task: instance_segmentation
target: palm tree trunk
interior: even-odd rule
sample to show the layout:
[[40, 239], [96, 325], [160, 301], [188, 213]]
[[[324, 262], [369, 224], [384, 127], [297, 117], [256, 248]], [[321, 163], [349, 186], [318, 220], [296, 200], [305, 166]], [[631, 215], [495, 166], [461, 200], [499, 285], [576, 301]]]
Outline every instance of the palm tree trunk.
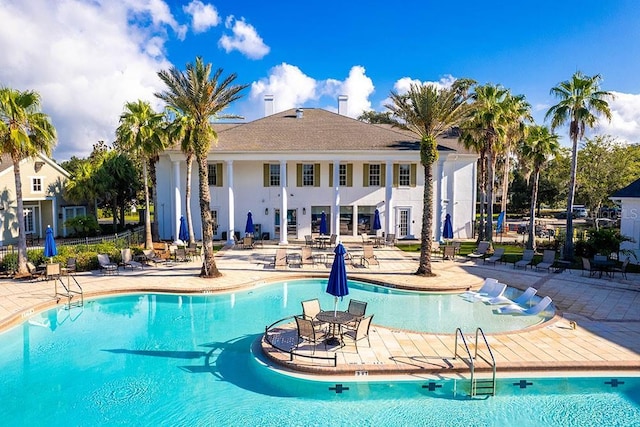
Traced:
[[487, 186], [486, 190], [487, 200], [487, 218], [485, 234], [485, 239], [488, 241], [492, 241], [493, 235], [493, 191], [495, 179], [495, 154], [493, 144], [489, 142], [487, 152], [487, 180], [486, 184]]
[[209, 278], [219, 277], [221, 275], [215, 263], [213, 248], [213, 232], [210, 208], [210, 192], [208, 182], [208, 174], [207, 151], [203, 153], [196, 153], [199, 170], [199, 185], [200, 207], [202, 224], [204, 260], [200, 275], [200, 277]]
[[486, 207], [485, 203], [486, 197], [487, 180], [486, 167], [486, 155], [481, 155], [479, 162], [480, 168], [480, 210], [478, 232], [478, 240], [481, 241], [485, 240], [485, 229]]
[[[567, 209], [566, 230], [565, 243], [563, 255], [565, 260], [569, 261], [573, 261], [574, 256], [573, 237], [573, 208], [575, 188], [576, 184], [577, 166], [577, 133], [572, 133], [572, 150], [571, 171], [570, 180], [567, 203]], [[571, 122], [571, 126], [578, 126]]]
[[436, 159], [436, 155], [434, 154], [435, 138], [428, 138], [422, 141], [421, 148], [421, 163], [423, 164], [424, 172], [423, 209], [421, 235], [421, 247], [419, 265], [416, 275], [426, 276], [429, 277], [434, 276], [432, 269], [430, 256], [432, 247], [433, 223], [433, 187], [432, 164]]
[[535, 238], [535, 211], [537, 203], [537, 196], [539, 184], [539, 168], [536, 168], [534, 175], [534, 179], [532, 184], [532, 188], [530, 210], [529, 233], [529, 240], [527, 243], [527, 248], [534, 250], [536, 249]]
[[153, 242], [151, 230], [150, 207], [149, 193], [148, 176], [148, 170], [147, 163], [146, 158], [143, 162], [143, 183], [145, 191], [145, 249], [153, 249]]
[[18, 252], [17, 269], [16, 273], [19, 275], [28, 273], [27, 262], [26, 236], [25, 230], [23, 198], [20, 171], [20, 159], [13, 158], [14, 175], [16, 192], [17, 209], [18, 239]]
[[193, 228], [192, 215], [190, 203], [191, 195], [192, 179], [192, 175], [193, 153], [189, 152], [186, 156], [186, 175], [185, 198], [185, 212], [189, 235], [189, 243], [191, 244], [195, 242], [194, 232]]

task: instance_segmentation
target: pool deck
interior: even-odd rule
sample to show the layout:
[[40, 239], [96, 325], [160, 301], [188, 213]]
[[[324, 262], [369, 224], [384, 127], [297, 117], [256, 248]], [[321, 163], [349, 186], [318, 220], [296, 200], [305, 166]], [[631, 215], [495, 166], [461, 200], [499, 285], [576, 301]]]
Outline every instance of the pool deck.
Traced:
[[[586, 277], [576, 270], [553, 273], [531, 270], [514, 269], [513, 264], [486, 265], [480, 260], [433, 261], [434, 278], [424, 278], [413, 274], [417, 268], [418, 254], [408, 254], [396, 248], [375, 248], [380, 265], [367, 268], [348, 265], [348, 278], [388, 284], [396, 287], [443, 292], [461, 292], [469, 288], [477, 288], [486, 277], [492, 277], [521, 290], [531, 286], [537, 289], [539, 295], [551, 297], [559, 313], [550, 321], [520, 332], [491, 334], [487, 336], [499, 373], [531, 371], [623, 371], [640, 376], [640, 275], [628, 273], [628, 279], [594, 278]], [[461, 346], [462, 357], [454, 358], [454, 330], [449, 334], [432, 334], [390, 329], [375, 323], [375, 317], [370, 332], [370, 348], [365, 341], [360, 341], [357, 349], [351, 344], [326, 350], [322, 344], [315, 350], [315, 356], [336, 357], [337, 367], [331, 362], [297, 357], [290, 361], [289, 354], [276, 351], [263, 341], [262, 346], [270, 361], [280, 369], [317, 375], [391, 375], [395, 374], [430, 375], [463, 375], [469, 372], [467, 351]], [[77, 274], [76, 278], [83, 288], [85, 298], [121, 292], [175, 292], [210, 293], [250, 287], [266, 283], [299, 277], [328, 277], [330, 264], [275, 269], [270, 264], [278, 246], [272, 243], [256, 249], [226, 249], [216, 253], [216, 263], [223, 276], [215, 279], [199, 279], [200, 260], [147, 267], [142, 270], [120, 269], [120, 275], [104, 276], [97, 271]], [[53, 281], [22, 281], [0, 278], [0, 330], [16, 325], [37, 312], [56, 305]], [[278, 342], [282, 345], [293, 345], [295, 336], [292, 329], [283, 326]], [[463, 331], [473, 355], [475, 331]], [[487, 364], [477, 359], [476, 370], [483, 373], [491, 369]], [[288, 252], [300, 252], [301, 243], [291, 243], [287, 248]], [[347, 241], [345, 245], [357, 254], [358, 245]], [[311, 354], [311, 349], [300, 346], [299, 352]], [[479, 345], [479, 355], [487, 356], [486, 350]]]

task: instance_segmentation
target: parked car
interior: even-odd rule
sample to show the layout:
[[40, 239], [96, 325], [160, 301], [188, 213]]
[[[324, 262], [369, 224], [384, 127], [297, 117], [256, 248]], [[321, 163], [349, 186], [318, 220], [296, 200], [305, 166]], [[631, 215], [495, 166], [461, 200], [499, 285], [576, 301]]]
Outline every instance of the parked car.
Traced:
[[[565, 211], [564, 211], [557, 213], [555, 216], [556, 219], [566, 219], [567, 217], [567, 212]], [[572, 218], [576, 218], [576, 214], [574, 211], [572, 214]]]
[[586, 208], [582, 206], [575, 206], [574, 205], [573, 210], [574, 217], [581, 218], [587, 218], [588, 216], [588, 212]]

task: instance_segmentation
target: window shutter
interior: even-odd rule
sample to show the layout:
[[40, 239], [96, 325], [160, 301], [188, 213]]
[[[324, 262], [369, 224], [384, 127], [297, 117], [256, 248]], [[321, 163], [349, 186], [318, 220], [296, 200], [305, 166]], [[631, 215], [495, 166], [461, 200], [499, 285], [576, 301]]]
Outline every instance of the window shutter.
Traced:
[[381, 187], [385, 187], [386, 185], [386, 164], [381, 164], [380, 167], [380, 185]]
[[352, 187], [353, 185], [353, 164], [347, 164], [346, 168], [347, 174], [347, 187]]
[[270, 165], [268, 164], [263, 164], [263, 187], [269, 187], [270, 185]]
[[302, 187], [302, 164], [298, 163], [297, 165], [296, 163], [296, 179], [297, 187]]
[[216, 166], [216, 173], [217, 187], [222, 187], [223, 185], [223, 164], [221, 163], [217, 163]]
[[334, 167], [333, 163], [329, 163], [329, 187], [333, 187], [333, 173]]
[[399, 185], [399, 164], [393, 164], [393, 182], [392, 186], [394, 187], [398, 187]]
[[417, 164], [411, 164], [410, 173], [410, 186], [412, 187], [416, 187], [417, 183]]
[[315, 163], [317, 164], [314, 164], [314, 187], [319, 187], [320, 185], [320, 177], [321, 167], [319, 163]]
[[364, 164], [363, 165], [363, 187], [368, 187], [369, 185], [369, 165], [370, 164], [366, 163]]

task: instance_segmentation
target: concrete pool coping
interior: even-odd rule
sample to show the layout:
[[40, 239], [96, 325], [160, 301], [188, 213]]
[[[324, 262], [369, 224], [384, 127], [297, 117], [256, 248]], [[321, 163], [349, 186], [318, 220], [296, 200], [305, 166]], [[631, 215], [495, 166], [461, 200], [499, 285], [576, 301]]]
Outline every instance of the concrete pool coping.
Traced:
[[[640, 372], [640, 276], [628, 273], [628, 280], [582, 277], [579, 271], [552, 273], [513, 269], [513, 265], [485, 265], [480, 261], [439, 261], [432, 263], [436, 278], [424, 278], [413, 274], [417, 267], [418, 254], [404, 252], [396, 248], [374, 249], [381, 265], [367, 269], [350, 266], [348, 272], [349, 278], [377, 283], [382, 282], [397, 288], [448, 292], [460, 292], [480, 285], [485, 277], [492, 277], [521, 290], [534, 286], [540, 295], [550, 295], [560, 314], [553, 322], [519, 332], [491, 334], [487, 337], [495, 355], [499, 372], [550, 371], [568, 370]], [[85, 292], [85, 298], [125, 292], [161, 292], [206, 294], [231, 291], [271, 282], [297, 278], [328, 277], [330, 266], [324, 265], [276, 270], [268, 265], [279, 245], [268, 244], [263, 247], [250, 250], [231, 249], [220, 251], [216, 256], [217, 265], [223, 276], [213, 280], [197, 278], [200, 267], [199, 261], [122, 272], [117, 276], [101, 276], [99, 272], [79, 273], [77, 277]], [[382, 375], [428, 373], [461, 373], [469, 368], [461, 359], [452, 360], [454, 334], [427, 334], [393, 330], [374, 324], [371, 349], [359, 346], [357, 354], [352, 346], [338, 350], [339, 369], [312, 369], [314, 374], [331, 375]], [[36, 313], [57, 305], [53, 293], [53, 282], [24, 282], [4, 278], [0, 282], [0, 330], [16, 325]], [[305, 372], [311, 368], [298, 362], [293, 364], [279, 361], [281, 367]], [[300, 244], [290, 244], [287, 250], [300, 251]], [[346, 241], [347, 247], [357, 248], [357, 244]], [[571, 321], [578, 323], [575, 330], [568, 325]], [[479, 373], [487, 368], [477, 367]], [[476, 331], [464, 331], [466, 335]]]

